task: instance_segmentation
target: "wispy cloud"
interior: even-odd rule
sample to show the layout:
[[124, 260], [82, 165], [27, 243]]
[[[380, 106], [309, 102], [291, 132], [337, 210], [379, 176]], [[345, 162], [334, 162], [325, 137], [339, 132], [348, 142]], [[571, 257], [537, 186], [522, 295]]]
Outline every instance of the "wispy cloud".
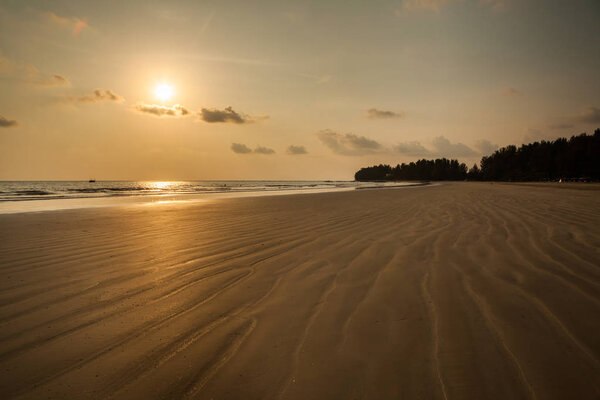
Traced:
[[176, 104], [171, 107], [153, 104], [138, 103], [134, 107], [135, 110], [139, 112], [146, 113], [160, 117], [164, 116], [168, 116], [177, 117], [184, 116], [189, 114], [189, 110], [183, 106]]
[[172, 57], [176, 57], [201, 61], [210, 62], [230, 64], [236, 64], [261, 67], [280, 67], [286, 65], [279, 62], [263, 59], [255, 59], [234, 57], [220, 56], [187, 52], [188, 53], [177, 53], [179, 54], [168, 53]]
[[45, 17], [54, 22], [58, 24], [65, 25], [72, 23], [70, 19], [65, 17], [59, 16], [53, 12], [49, 11], [48, 11], [44, 13]]
[[71, 28], [71, 33], [74, 38], [78, 37], [82, 30], [87, 26], [88, 22], [88, 18], [68, 17], [59, 16], [53, 12], [49, 11], [44, 14], [46, 18], [55, 23], [64, 26]]
[[244, 144], [238, 143], [232, 143], [230, 148], [234, 153], [241, 154], [248, 154], [252, 153], [255, 154], [270, 155], [275, 154], [275, 150], [271, 149], [272, 148], [264, 147], [259, 145], [253, 150]]
[[36, 86], [43, 87], [49, 87], [70, 86], [70, 83], [68, 79], [62, 75], [56, 74], [49, 75], [41, 73], [38, 69], [31, 65], [27, 65], [22, 68], [23, 73], [21, 79], [25, 82]]
[[11, 60], [0, 55], [0, 74], [3, 75], [8, 75], [12, 73], [15, 70], [16, 66]]
[[565, 122], [563, 123], [558, 123], [550, 125], [550, 129], [557, 130], [559, 130], [570, 129], [574, 127], [574, 125], [573, 123]]
[[507, 87], [502, 90], [502, 94], [508, 96], [516, 96], [521, 94], [522, 93], [518, 90], [512, 87]]
[[370, 119], [394, 119], [401, 118], [405, 115], [401, 112], [396, 112], [392, 111], [380, 110], [375, 108], [371, 108], [367, 110], [366, 111], [366, 117]]
[[443, 136], [435, 137], [429, 144], [429, 147], [425, 147], [420, 141], [409, 141], [397, 144], [392, 148], [397, 152], [407, 156], [418, 157], [450, 157], [461, 158], [459, 157], [469, 158], [487, 154], [493, 152], [498, 146], [486, 140], [480, 140], [475, 143], [475, 147], [478, 151], [460, 142], [453, 143], [448, 139]]
[[443, 136], [439, 136], [432, 140], [433, 146], [436, 150], [438, 154], [447, 156], [458, 157], [473, 157], [479, 155], [477, 152], [465, 144], [459, 142], [455, 143], [451, 142]]
[[460, 142], [454, 143], [442, 136], [440, 136], [433, 139], [432, 143], [438, 154], [443, 155], [457, 157], [470, 157], [477, 156], [478, 153], [466, 145]]
[[14, 127], [18, 125], [18, 122], [15, 120], [10, 120], [2, 116], [0, 116], [0, 128], [3, 128]]
[[198, 114], [201, 120], [208, 123], [226, 123], [243, 124], [248, 123], [255, 122], [262, 119], [267, 119], [269, 116], [258, 117], [254, 117], [244, 114], [239, 113], [233, 110], [234, 109], [230, 106], [222, 110], [214, 108], [202, 108]]
[[287, 149], [287, 154], [292, 155], [300, 155], [307, 154], [308, 152], [304, 146], [302, 146], [290, 145]]
[[405, 155], [410, 156], [421, 157], [428, 156], [432, 155], [432, 152], [424, 147], [419, 141], [410, 141], [406, 142], [400, 143], [394, 146], [394, 150]]
[[61, 75], [55, 74], [50, 75], [41, 73], [38, 69], [31, 65], [17, 63], [7, 58], [0, 55], [0, 74], [27, 83], [42, 87], [70, 86], [69, 80], [65, 77]]
[[124, 98], [111, 90], [95, 89], [92, 94], [84, 95], [83, 96], [67, 97], [67, 100], [71, 102], [82, 103], [95, 103], [108, 101], [109, 102], [123, 102]]
[[[565, 115], [556, 119], [553, 123], [548, 125], [548, 128], [552, 130], [561, 130], [572, 129], [580, 125], [586, 125], [590, 124], [595, 125], [600, 124], [600, 108], [593, 106], [583, 108], [578, 114]], [[526, 133], [523, 138], [525, 140], [534, 138], [537, 136]], [[534, 129], [529, 130], [539, 132], [538, 130]]]
[[[448, 5], [454, 3], [468, 2], [488, 7], [494, 11], [502, 11], [507, 9], [508, 3], [512, 0], [404, 0], [401, 7], [405, 10], [427, 10], [435, 12], [439, 12], [443, 8]], [[401, 11], [397, 11], [397, 15], [401, 13]]]
[[582, 110], [577, 119], [582, 122], [586, 123], [595, 124], [600, 124], [600, 108], [594, 107], [588, 107], [583, 110]]
[[382, 149], [382, 145], [376, 141], [363, 136], [359, 136], [350, 133], [342, 134], [329, 130], [322, 130], [316, 134], [318, 139], [333, 152], [337, 154], [351, 156], [356, 156], [374, 153]]
[[213, 10], [205, 19], [200, 29], [200, 33], [202, 33], [203, 34], [210, 26], [215, 16], [215, 11]]
[[461, 1], [463, 0], [403, 0], [403, 8], [409, 10], [420, 9], [424, 9], [434, 11], [438, 11], [444, 6], [449, 3]]
[[493, 11], [503, 11], [507, 9], [510, 0], [479, 0], [479, 3], [484, 5], [488, 5]]
[[78, 37], [81, 31], [87, 26], [88, 22], [87, 18], [78, 21], [73, 29], [72, 34], [73, 37]]
[[547, 133], [535, 128], [528, 128], [525, 132], [521, 137], [522, 143], [526, 144], [542, 140], [549, 140], [552, 135], [547, 134]]
[[493, 143], [486, 139], [480, 139], [475, 142], [475, 148], [480, 151], [481, 154], [486, 155], [492, 154], [493, 152], [499, 148], [499, 145]]
[[297, 75], [303, 78], [309, 79], [310, 80], [318, 84], [324, 84], [328, 83], [332, 80], [333, 76], [328, 74], [323, 75], [319, 75], [304, 73], [298, 73]]

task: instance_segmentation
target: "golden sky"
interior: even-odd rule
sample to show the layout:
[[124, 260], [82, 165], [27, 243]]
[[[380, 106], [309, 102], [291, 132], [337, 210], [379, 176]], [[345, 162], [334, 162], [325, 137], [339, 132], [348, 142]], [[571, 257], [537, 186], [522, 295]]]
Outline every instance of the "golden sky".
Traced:
[[471, 165], [496, 147], [587, 132], [600, 126], [600, 3], [596, 0], [572, 0], [234, 1], [15, 1], [0, 0], [0, 180], [151, 179], [351, 179], [359, 167], [382, 162], [393, 164], [424, 158], [451, 157]]

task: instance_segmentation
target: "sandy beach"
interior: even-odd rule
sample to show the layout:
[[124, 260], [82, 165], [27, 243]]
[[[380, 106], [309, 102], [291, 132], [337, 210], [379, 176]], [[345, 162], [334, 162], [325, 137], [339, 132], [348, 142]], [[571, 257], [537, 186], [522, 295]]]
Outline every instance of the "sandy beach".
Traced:
[[422, 187], [219, 200], [213, 201], [0, 215], [0, 392], [3, 399], [537, 399], [600, 399], [600, 191], [593, 185], [554, 186], [477, 183], [446, 183]]

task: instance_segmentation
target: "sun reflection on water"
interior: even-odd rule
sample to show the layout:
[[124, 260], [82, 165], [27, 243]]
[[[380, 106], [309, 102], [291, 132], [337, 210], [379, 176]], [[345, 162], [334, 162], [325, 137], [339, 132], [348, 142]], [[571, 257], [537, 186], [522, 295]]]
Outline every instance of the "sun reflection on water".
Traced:
[[167, 191], [171, 189], [175, 189], [181, 186], [183, 182], [173, 181], [150, 181], [148, 182], [144, 182], [144, 185], [151, 189], [162, 191]]

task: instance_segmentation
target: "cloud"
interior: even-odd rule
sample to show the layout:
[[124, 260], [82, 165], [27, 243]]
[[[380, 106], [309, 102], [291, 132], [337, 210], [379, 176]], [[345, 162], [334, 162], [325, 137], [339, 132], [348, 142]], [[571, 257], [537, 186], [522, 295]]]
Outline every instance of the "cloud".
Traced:
[[255, 148], [253, 152], [259, 154], [265, 154], [267, 155], [276, 153], [275, 152], [275, 150], [266, 147], [258, 146], [259, 147]]
[[82, 18], [82, 19], [75, 17], [63, 17], [56, 14], [48, 10], [44, 15], [51, 21], [57, 24], [71, 28], [72, 26], [72, 30], [71, 32], [73, 37], [76, 38], [80, 33], [88, 24], [88, 18]]
[[418, 157], [451, 157], [456, 158], [463, 157], [467, 158], [477, 156], [481, 154], [487, 154], [490, 148], [495, 146], [494, 151], [497, 146], [486, 140], [481, 140], [476, 143], [476, 147], [481, 153], [474, 150], [461, 142], [453, 143], [442, 135], [433, 139], [430, 144], [431, 148], [430, 150], [418, 141], [410, 141], [397, 144], [394, 148], [395, 151], [407, 156]]
[[88, 21], [87, 18], [85, 18], [83, 19], [78, 21], [75, 25], [72, 32], [72, 36], [76, 38], [80, 33], [87, 25]]
[[394, 150], [400, 153], [410, 156], [431, 156], [432, 152], [424, 147], [420, 142], [416, 141], [412, 141], [408, 142], [399, 143], [398, 145], [394, 146]]
[[381, 149], [383, 147], [377, 142], [362, 136], [358, 136], [350, 133], [344, 134], [340, 134], [330, 130], [323, 130], [317, 133], [317, 138], [334, 153], [342, 155], [355, 156], [373, 153]]
[[460, 157], [470, 157], [478, 155], [474, 150], [464, 144], [459, 142], [455, 143], [451, 143], [448, 139], [442, 136], [440, 136], [433, 139], [432, 143], [438, 154], [445, 156]]
[[507, 87], [503, 89], [502, 94], [503, 94], [507, 96], [516, 96], [521, 94], [521, 92], [516, 89], [512, 87]]
[[366, 117], [370, 119], [391, 119], [400, 118], [404, 116], [404, 114], [391, 111], [389, 111], [379, 110], [375, 108], [371, 108], [371, 109], [366, 110]]
[[70, 86], [70, 83], [68, 79], [63, 76], [55, 74], [45, 78], [41, 78], [36, 81], [32, 82], [33, 83], [39, 86], [53, 87], [60, 86]]
[[18, 125], [18, 122], [14, 120], [10, 120], [2, 116], [0, 116], [0, 128], [14, 127]]
[[251, 154], [249, 153], [268, 155], [275, 154], [275, 150], [262, 146], [258, 146], [253, 150], [244, 144], [238, 143], [232, 143], [230, 148], [234, 153], [241, 154]]
[[200, 29], [200, 33], [203, 34], [210, 26], [215, 16], [215, 11], [213, 10], [205, 19], [205, 20]]
[[[549, 129], [556, 130], [561, 130], [572, 129], [581, 124], [590, 124], [595, 125], [600, 124], [600, 108], [592, 106], [590, 106], [583, 109], [577, 114], [572, 114], [569, 116], [565, 116], [561, 118], [558, 118], [554, 124], [549, 125]], [[531, 128], [528, 134], [524, 135], [523, 139], [526, 140], [536, 138], [540, 135], [531, 135], [531, 131], [536, 131]]]
[[0, 75], [4, 75], [21, 81], [27, 83], [42, 87], [46, 87], [69, 86], [70, 84], [69, 80], [64, 76], [56, 74], [49, 75], [41, 73], [38, 69], [31, 65], [20, 64], [16, 63], [9, 59], [0, 55]]
[[144, 113], [148, 113], [159, 117], [166, 116], [171, 116], [175, 117], [189, 115], [189, 110], [183, 106], [176, 104], [170, 107], [160, 105], [139, 103], [134, 106], [134, 109], [140, 112]]
[[252, 152], [252, 150], [244, 144], [238, 143], [232, 143], [231, 146], [231, 150], [236, 153], [239, 154], [247, 154]]
[[24, 70], [24, 75], [23, 80], [26, 82], [37, 86], [44, 87], [70, 86], [69, 80], [65, 77], [61, 75], [55, 74], [51, 75], [47, 75], [43, 74], [33, 66], [28, 65], [23, 68]]
[[287, 154], [292, 155], [301, 155], [306, 154], [308, 153], [305, 147], [303, 146], [290, 145], [287, 149]]
[[241, 114], [233, 110], [231, 106], [221, 110], [214, 108], [211, 109], [207, 108], [202, 108], [198, 114], [201, 120], [208, 123], [230, 123], [241, 124], [254, 122], [263, 119], [267, 119], [269, 116], [259, 117], [252, 117], [248, 115]]
[[308, 79], [318, 84], [325, 84], [331, 81], [333, 77], [332, 75], [319, 75], [304, 73], [299, 73], [298, 76]]
[[509, 0], [479, 0], [480, 5], [481, 4], [490, 6], [493, 11], [504, 11], [508, 6], [508, 4]]
[[199, 114], [202, 120], [209, 123], [226, 122], [230, 122], [238, 124], [242, 124], [246, 122], [246, 119], [236, 112], [229, 106], [223, 110], [202, 108]]
[[523, 144], [527, 144], [543, 140], [549, 140], [550, 135], [538, 129], [532, 128], [528, 128], [525, 133], [526, 134], [523, 134], [521, 139]]
[[105, 101], [116, 102], [123, 102], [124, 98], [110, 90], [95, 89], [92, 94], [76, 97], [68, 97], [69, 101], [80, 103], [96, 103]]
[[10, 60], [0, 55], [0, 74], [4, 75], [8, 75], [12, 73], [15, 69], [16, 67], [14, 63]]
[[[463, 2], [463, 0], [403, 0], [403, 8], [407, 10], [419, 10], [417, 9], [427, 10], [435, 12], [439, 12], [444, 7], [449, 4]], [[510, 0], [473, 0], [472, 3], [477, 3], [481, 5], [487, 6], [494, 11], [502, 11], [506, 9]]]
[[594, 107], [588, 107], [582, 111], [578, 117], [578, 120], [585, 123], [595, 124], [599, 124], [600, 122], [600, 108]]
[[480, 154], [487, 155], [491, 154], [500, 147], [499, 146], [499, 145], [491, 143], [490, 141], [485, 139], [480, 139], [482, 140], [477, 140], [474, 147], [482, 153]]
[[573, 128], [574, 126], [574, 124], [570, 123], [558, 123], [556, 124], [550, 125], [550, 129], [558, 130], [569, 129]]
[[49, 11], [44, 14], [48, 19], [49, 19], [54, 22], [62, 25], [66, 25], [70, 23], [72, 21], [68, 18], [59, 16], [56, 14], [50, 11]]
[[458, 0], [404, 0], [403, 7], [408, 10], [420, 9], [424, 9], [434, 11], [438, 11], [445, 5], [452, 2], [456, 2]]

